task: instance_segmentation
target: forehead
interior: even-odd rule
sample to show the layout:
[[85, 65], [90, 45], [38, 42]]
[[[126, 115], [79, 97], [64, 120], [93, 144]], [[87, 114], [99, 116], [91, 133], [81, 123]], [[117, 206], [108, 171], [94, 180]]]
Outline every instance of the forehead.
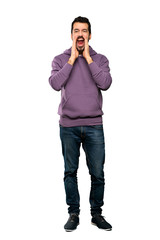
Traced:
[[73, 30], [76, 29], [87, 29], [88, 31], [88, 24], [86, 23], [75, 22], [73, 26]]

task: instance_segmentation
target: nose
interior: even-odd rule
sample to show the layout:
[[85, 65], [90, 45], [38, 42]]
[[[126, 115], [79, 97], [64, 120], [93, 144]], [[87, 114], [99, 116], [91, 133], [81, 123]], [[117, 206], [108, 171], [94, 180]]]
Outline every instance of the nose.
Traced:
[[81, 29], [79, 33], [81, 37], [82, 35], [83, 37], [83, 31]]

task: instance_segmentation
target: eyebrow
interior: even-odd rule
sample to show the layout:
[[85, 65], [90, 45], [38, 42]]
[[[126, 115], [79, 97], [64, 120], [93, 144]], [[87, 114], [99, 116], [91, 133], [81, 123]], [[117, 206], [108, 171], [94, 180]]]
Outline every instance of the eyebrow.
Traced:
[[[77, 30], [79, 31], [79, 29], [75, 28], [74, 31], [78, 31]], [[85, 28], [86, 29], [82, 29], [82, 31], [86, 30], [87, 31], [89, 30]]]

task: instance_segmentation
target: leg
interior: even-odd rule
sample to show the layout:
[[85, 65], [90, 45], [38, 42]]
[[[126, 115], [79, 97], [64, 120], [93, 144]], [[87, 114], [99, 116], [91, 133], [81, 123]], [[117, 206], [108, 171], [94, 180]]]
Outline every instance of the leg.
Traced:
[[97, 213], [101, 214], [102, 210], [101, 207], [103, 206], [104, 188], [105, 183], [104, 178], [104, 171], [103, 171], [105, 159], [105, 147], [104, 138], [103, 127], [102, 125], [99, 125], [95, 126], [88, 126], [86, 127], [85, 138], [83, 144], [83, 148], [86, 154], [87, 165], [88, 165], [90, 176], [91, 174], [91, 187], [90, 198], [91, 212], [92, 216]]
[[79, 163], [80, 149], [80, 143], [81, 145], [80, 138], [77, 136], [76, 131], [76, 127], [71, 128], [65, 127], [61, 127], [60, 125], [60, 135], [62, 146], [62, 151], [64, 158], [64, 164], [65, 168], [64, 177], [64, 181], [66, 196], [66, 202], [68, 206], [69, 204], [68, 213], [78, 213], [79, 215], [79, 208], [80, 204], [79, 203], [80, 199], [78, 190], [77, 177], [77, 172]]

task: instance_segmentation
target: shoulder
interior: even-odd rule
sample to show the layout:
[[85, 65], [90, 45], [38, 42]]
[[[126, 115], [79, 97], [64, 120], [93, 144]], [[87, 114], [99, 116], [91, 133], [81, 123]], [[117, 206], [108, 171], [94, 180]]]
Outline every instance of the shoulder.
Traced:
[[62, 68], [64, 66], [67, 61], [68, 63], [68, 60], [70, 56], [64, 53], [62, 53], [60, 54], [55, 56], [53, 60], [53, 62], [55, 62], [61, 66]]
[[97, 53], [97, 54], [93, 56], [93, 60], [99, 65], [103, 64], [104, 63], [108, 63], [109, 62], [106, 56], [100, 53]]

